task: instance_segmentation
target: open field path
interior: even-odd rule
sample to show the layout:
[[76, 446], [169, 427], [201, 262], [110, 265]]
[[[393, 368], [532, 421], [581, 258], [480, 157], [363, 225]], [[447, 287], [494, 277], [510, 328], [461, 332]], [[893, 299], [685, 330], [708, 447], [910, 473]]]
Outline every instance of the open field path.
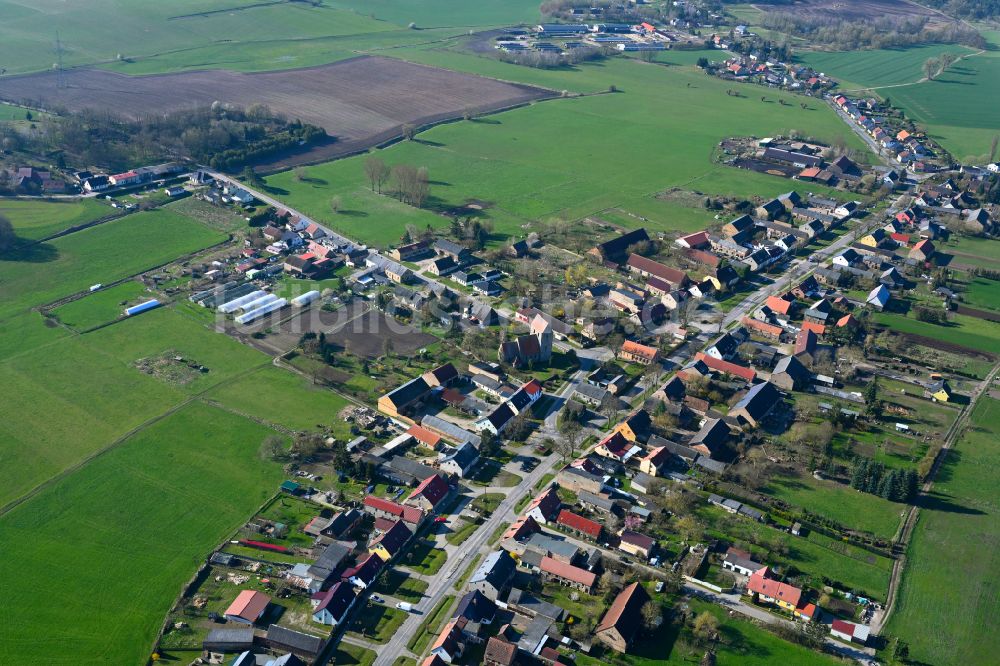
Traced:
[[[878, 634], [883, 626], [887, 625], [894, 610], [907, 557], [906, 553], [919, 513], [920, 498], [910, 506], [902, 525], [899, 536], [893, 548], [898, 551], [890, 577], [889, 589], [884, 612], [874, 616], [871, 624], [872, 634]], [[935, 478], [950, 450], [964, 430], [968, 420], [980, 398], [989, 392], [994, 380], [1000, 372], [1000, 364], [997, 364], [973, 392], [968, 403], [950, 427], [943, 440], [942, 447], [935, 460], [926, 480], [921, 489], [921, 495], [927, 495], [932, 491]]]

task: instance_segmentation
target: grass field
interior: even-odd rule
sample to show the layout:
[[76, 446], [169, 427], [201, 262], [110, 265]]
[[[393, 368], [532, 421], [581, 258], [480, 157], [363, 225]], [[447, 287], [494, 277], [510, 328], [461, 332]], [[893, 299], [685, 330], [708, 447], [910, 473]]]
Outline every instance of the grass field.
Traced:
[[313, 429], [318, 426], [333, 427], [334, 437], [349, 438], [350, 428], [338, 416], [339, 411], [350, 404], [346, 399], [331, 391], [313, 386], [305, 379], [289, 371], [274, 367], [264, 367], [238, 382], [224, 384], [208, 393], [206, 399], [217, 401], [228, 408], [299, 430]]
[[[5, 581], [5, 600], [0, 616], [6, 629], [0, 648], [0, 663], [144, 663], [158, 626], [174, 598], [213, 545], [247, 518], [247, 510], [272, 494], [282, 475], [279, 466], [257, 462], [254, 449], [270, 431], [249, 421], [206, 406], [192, 405], [162, 420], [0, 518], [0, 539], [5, 545], [0, 571]], [[45, 575], [23, 575], [27, 571], [44, 571]]]
[[[956, 45], [931, 45], [902, 49], [805, 54], [801, 57], [802, 61], [842, 81], [842, 89], [875, 87], [875, 92], [902, 109], [959, 160], [965, 161], [988, 154], [991, 141], [997, 130], [995, 115], [992, 110], [1000, 100], [1000, 53], [994, 49], [981, 53]], [[946, 52], [954, 54], [969, 55], [932, 81], [923, 81], [922, 65], [926, 59]]]
[[360, 646], [347, 643], [342, 641], [337, 648], [330, 663], [340, 666], [369, 666], [374, 663], [377, 656], [375, 652], [369, 649]]
[[538, 3], [533, 0], [462, 2], [458, 0], [427, 0], [416, 6], [405, 0], [328, 0], [315, 6], [306, 3], [221, 1], [209, 4], [196, 0], [179, 0], [163, 5], [96, 0], [85, 7], [49, 0], [29, 3], [22, 0], [0, 0], [0, 59], [12, 74], [49, 69], [53, 61], [54, 27], [59, 29], [65, 65], [103, 65], [131, 73], [150, 73], [192, 68], [220, 68], [258, 70], [311, 66], [350, 57], [358, 51], [430, 42], [474, 28], [539, 20]]
[[973, 308], [985, 309], [1000, 310], [1000, 284], [996, 281], [981, 277], [978, 277], [971, 280], [962, 295], [963, 303]]
[[[88, 198], [75, 201], [57, 201], [0, 199], [0, 213], [10, 220], [18, 237], [27, 240], [37, 240], [47, 237], [71, 227], [89, 222], [111, 214], [115, 211], [106, 205], [98, 202], [96, 199]], [[0, 110], [8, 107], [0, 104]]]
[[834, 482], [817, 480], [810, 476], [795, 479], [783, 477], [774, 479], [765, 490], [767, 494], [831, 519], [851, 528], [868, 531], [886, 538], [891, 538], [898, 527], [904, 506], [872, 495], [863, 493]]
[[[842, 135], [852, 146], [861, 148], [858, 138], [825, 106], [815, 102], [803, 111], [797, 97], [769, 91], [769, 97], [786, 97], [790, 104], [762, 103], [756, 94], [738, 98], [726, 95], [727, 82], [706, 76], [694, 67], [665, 67], [618, 58], [568, 71], [545, 72], [505, 64], [485, 58], [442, 51], [406, 50], [402, 55], [424, 62], [561, 89], [606, 90], [612, 85], [622, 92], [543, 102], [487, 118], [444, 125], [418, 135], [419, 140], [402, 143], [378, 152], [390, 164], [405, 163], [428, 168], [431, 184], [428, 206], [432, 211], [463, 205], [471, 199], [489, 202], [484, 215], [494, 223], [495, 242], [525, 234], [533, 221], [557, 218], [572, 220], [617, 207], [650, 218], [652, 229], [693, 228], [705, 218], [687, 212], [682, 216], [652, 197], [671, 186], [741, 196], [773, 196], [790, 188], [785, 179], [719, 166], [710, 159], [718, 140], [730, 135], [765, 135], [793, 129], [829, 140]], [[406, 225], [442, 227], [447, 220], [426, 210], [417, 210], [368, 191], [361, 156], [308, 168], [308, 181], [299, 181], [288, 171], [266, 179], [273, 194], [344, 233], [371, 244], [382, 245], [397, 241]], [[330, 214], [328, 202], [336, 194], [350, 214]]]
[[79, 331], [85, 330], [114, 320], [122, 315], [124, 308], [151, 297], [151, 295], [139, 281], [128, 281], [118, 285], [98, 291], [54, 309], [52, 313], [63, 323]]
[[[907, 48], [897, 48], [842, 52], [805, 52], [796, 59], [839, 80], [841, 89], [864, 88], [914, 83], [925, 77], [921, 66], [929, 58], [939, 56], [944, 53], [965, 54], [975, 52], [969, 48], [953, 45], [934, 44]], [[883, 94], [893, 97], [892, 91], [888, 90]]]
[[221, 241], [225, 236], [190, 218], [165, 208], [135, 214], [29, 248], [18, 255], [18, 260], [0, 259], [0, 320], [19, 311], [85, 290], [94, 283], [107, 283], [128, 276]]
[[[0, 408], [0, 506], [19, 497], [36, 485], [86, 458], [149, 420], [161, 416], [193, 395], [268, 361], [264, 355], [212, 331], [170, 309], [161, 309], [85, 335], [60, 339], [0, 361], [0, 380], [8, 389]], [[137, 360], [171, 351], [206, 365], [210, 370], [182, 386], [142, 373], [132, 365]]]
[[894, 313], [873, 313], [872, 319], [875, 323], [882, 324], [897, 332], [920, 335], [990, 353], [996, 353], [996, 342], [1000, 333], [1000, 324], [968, 316], [950, 313], [948, 325], [922, 322], [914, 318]]
[[995, 490], [1000, 478], [996, 464], [1000, 449], [997, 433], [1000, 428], [1000, 402], [985, 397], [973, 411], [971, 426], [963, 435], [939, 473], [929, 505], [922, 509], [910, 546], [896, 610], [888, 627], [888, 633], [901, 637], [910, 644], [910, 657], [923, 663], [977, 665], [992, 664], [1000, 648], [1000, 637], [992, 630], [993, 618], [1000, 614], [1000, 599], [997, 594], [1000, 565], [1000, 509]]

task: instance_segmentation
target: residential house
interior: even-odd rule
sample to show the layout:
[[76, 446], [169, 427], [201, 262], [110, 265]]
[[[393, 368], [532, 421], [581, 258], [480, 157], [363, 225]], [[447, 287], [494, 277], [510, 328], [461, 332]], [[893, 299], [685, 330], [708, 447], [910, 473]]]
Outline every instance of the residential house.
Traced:
[[723, 568], [737, 573], [744, 576], [750, 576], [760, 570], [765, 568], [765, 565], [755, 562], [749, 553], [745, 551], [730, 547], [727, 551], [722, 564]]
[[871, 306], [876, 309], [881, 311], [885, 308], [891, 298], [891, 294], [885, 285], [880, 284], [869, 293], [866, 299], [866, 304]]
[[436, 641], [432, 644], [429, 657], [424, 661], [424, 666], [437, 666], [433, 659], [438, 659], [447, 664], [451, 664], [460, 658], [464, 650], [463, 631], [467, 621], [463, 618], [456, 618], [448, 622], [443, 628]]
[[628, 529], [620, 531], [620, 542], [619, 549], [628, 553], [647, 560], [651, 557], [656, 548], [656, 540], [646, 535]]
[[271, 601], [270, 597], [260, 592], [252, 590], [242, 590], [227, 608], [223, 614], [227, 621], [251, 625], [255, 624], [263, 615]]
[[760, 217], [769, 220], [773, 220], [779, 215], [785, 212], [787, 210], [780, 199], [771, 199], [756, 208], [755, 213]]
[[603, 643], [617, 652], [626, 653], [629, 647], [643, 625], [642, 614], [642, 607], [651, 599], [642, 584], [638, 582], [634, 582], [623, 590], [614, 600], [595, 630], [595, 636]]
[[628, 441], [633, 443], [646, 441], [651, 432], [652, 424], [649, 413], [642, 409], [630, 413], [621, 423], [614, 427], [614, 432], [619, 433]]
[[699, 231], [679, 238], [674, 241], [675, 244], [683, 248], [696, 249], [703, 249], [710, 246], [710, 243], [708, 233], [704, 231]]
[[807, 359], [811, 362], [813, 361], [817, 350], [817, 343], [818, 339], [815, 333], [807, 329], [803, 329], [797, 334], [793, 351], [793, 355], [799, 358], [800, 360]]
[[380, 411], [394, 418], [403, 417], [416, 411], [428, 397], [432, 388], [422, 375], [409, 381], [379, 398], [377, 404]]
[[433, 468], [406, 457], [398, 455], [394, 455], [379, 467], [379, 473], [396, 483], [409, 486], [414, 486], [419, 484], [437, 473]]
[[710, 357], [721, 360], [732, 360], [737, 354], [739, 349], [739, 345], [744, 341], [746, 336], [739, 332], [735, 335], [728, 332], [723, 334], [708, 346], [704, 353]]
[[395, 556], [401, 552], [413, 534], [409, 528], [401, 521], [396, 521], [390, 529], [375, 538], [369, 545], [369, 552], [377, 555], [386, 563], [390, 562]]
[[801, 362], [796, 356], [785, 356], [780, 359], [771, 375], [769, 381], [776, 386], [786, 391], [801, 390], [807, 386], [811, 378], [811, 373]]
[[478, 567], [469, 580], [470, 588], [479, 592], [492, 601], [502, 598], [508, 589], [515, 573], [516, 562], [507, 551], [502, 549], [493, 552], [486, 557]]
[[625, 361], [637, 363], [643, 365], [650, 365], [658, 360], [659, 353], [656, 348], [645, 345], [629, 340], [625, 340], [618, 354], [618, 358]]
[[594, 256], [603, 262], [608, 262], [617, 264], [626, 261], [629, 249], [639, 243], [648, 242], [650, 239], [645, 229], [641, 228], [626, 233], [600, 244], [589, 250], [588, 254]]
[[488, 640], [483, 658], [483, 664], [486, 666], [513, 666], [517, 664], [518, 652], [518, 645], [515, 643], [498, 636], [493, 636]]
[[839, 619], [834, 619], [830, 628], [830, 634], [835, 637], [846, 642], [855, 643], [862, 645], [867, 645], [870, 633], [870, 626], [859, 624]]
[[926, 395], [936, 402], [942, 402], [946, 403], [951, 401], [953, 395], [951, 389], [946, 380], [940, 379], [929, 385], [925, 390]]
[[731, 434], [729, 427], [725, 422], [717, 418], [706, 419], [699, 430], [688, 444], [690, 449], [714, 459], [721, 454]]
[[594, 473], [575, 467], [571, 466], [563, 469], [557, 474], [556, 481], [559, 485], [573, 492], [579, 492], [583, 490], [595, 493], [600, 493], [604, 486], [603, 477]]
[[345, 569], [341, 576], [341, 580], [348, 582], [358, 588], [366, 589], [375, 582], [385, 563], [380, 556], [374, 553], [369, 553], [360, 561], [353, 566]]
[[729, 416], [734, 417], [754, 427], [758, 427], [759, 423], [780, 403], [781, 399], [780, 393], [774, 384], [769, 381], [753, 386], [740, 401], [736, 403], [730, 411]]
[[497, 406], [491, 413], [475, 422], [476, 429], [481, 432], [489, 432], [496, 436], [500, 436], [517, 415], [509, 402], [504, 402]]
[[316, 560], [307, 568], [307, 573], [313, 582], [309, 587], [314, 591], [325, 586], [327, 582], [336, 576], [351, 553], [351, 549], [339, 542], [334, 542], [327, 545]]
[[428, 256], [431, 250], [431, 244], [425, 240], [422, 240], [402, 245], [389, 251], [389, 256], [396, 261], [408, 261], [412, 262]]
[[930, 260], [935, 252], [935, 248], [930, 239], [924, 239], [915, 244], [908, 254], [909, 258], [922, 262]]
[[447, 454], [443, 454], [439, 461], [439, 467], [442, 471], [457, 477], [462, 478], [467, 477], [477, 464], [480, 458], [478, 450], [471, 442], [466, 441]]
[[674, 288], [683, 288], [690, 284], [690, 280], [684, 271], [670, 267], [637, 254], [631, 254], [627, 261], [627, 268], [631, 272], [646, 278], [655, 277], [669, 284]]
[[593, 589], [597, 580], [597, 574], [547, 556], [543, 556], [539, 566], [543, 579], [554, 581], [562, 585], [580, 590], [589, 594]]
[[561, 506], [561, 501], [558, 495], [558, 490], [556, 486], [550, 486], [543, 491], [530, 502], [524, 515], [531, 518], [539, 524], [547, 524], [555, 520], [558, 516]]
[[637, 446], [618, 431], [613, 431], [600, 442], [594, 451], [597, 455], [614, 460], [622, 464], [626, 464], [630, 459], [642, 451], [641, 447]]
[[776, 605], [784, 610], [793, 611], [798, 607], [802, 597], [802, 590], [791, 585], [769, 578], [770, 570], [766, 567], [755, 572], [749, 577], [747, 585], [747, 592], [762, 601]]
[[339, 582], [326, 591], [314, 594], [312, 598], [313, 608], [312, 618], [314, 622], [335, 627], [341, 624], [356, 601], [356, 595], [351, 585], [344, 582]]
[[434, 512], [449, 495], [451, 490], [447, 481], [437, 474], [433, 474], [425, 479], [414, 489], [405, 502], [405, 504], [417, 507], [427, 512]]
[[742, 215], [724, 225], [721, 230], [722, 234], [732, 242], [738, 244], [743, 242], [751, 236], [755, 227], [755, 221], [748, 215]]

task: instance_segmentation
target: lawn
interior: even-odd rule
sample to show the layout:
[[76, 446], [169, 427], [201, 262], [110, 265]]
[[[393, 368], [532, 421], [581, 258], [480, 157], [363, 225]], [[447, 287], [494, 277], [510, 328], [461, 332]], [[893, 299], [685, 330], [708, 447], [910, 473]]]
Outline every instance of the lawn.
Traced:
[[408, 612], [369, 602], [367, 608], [359, 608], [353, 614], [353, 618], [350, 623], [347, 630], [367, 640], [377, 643], [385, 643], [397, 632], [408, 616]]
[[423, 598], [428, 586], [427, 582], [410, 576], [396, 569], [389, 569], [384, 579], [380, 576], [375, 591], [376, 593], [390, 596], [413, 603], [417, 603]]
[[919, 335], [989, 353], [996, 353], [996, 341], [1000, 335], [1000, 324], [968, 316], [952, 313], [948, 314], [949, 324], [937, 324], [919, 321], [917, 319], [896, 313], [873, 313], [872, 319], [874, 323], [884, 325], [897, 332]]
[[356, 645], [341, 641], [333, 655], [331, 663], [340, 666], [371, 666], [377, 657], [376, 653], [369, 649]]
[[507, 496], [501, 493], [483, 493], [475, 498], [470, 505], [472, 509], [485, 516], [489, 516]]
[[1000, 284], [996, 280], [992, 280], [982, 277], [978, 277], [971, 280], [962, 294], [963, 303], [973, 308], [997, 310], [1000, 310]]
[[139, 281], [129, 281], [98, 291], [56, 308], [52, 312], [61, 322], [79, 331], [83, 331], [114, 320], [122, 316], [124, 308], [153, 297]]
[[447, 560], [447, 555], [443, 549], [437, 548], [434, 542], [421, 539], [412, 544], [403, 558], [404, 566], [424, 575], [432, 575], [437, 573]]
[[1000, 509], [995, 490], [1000, 478], [995, 462], [1000, 455], [1000, 401], [984, 398], [975, 406], [970, 427], [963, 434], [938, 475], [933, 494], [921, 511], [907, 555], [907, 564], [899, 591], [898, 604], [888, 626], [888, 632], [909, 642], [911, 658], [925, 663], [974, 665], [995, 663], [993, 658], [1000, 650], [1000, 637], [992, 629], [993, 620], [1000, 612], [997, 575], [1000, 568]]
[[[0, 199], [0, 214], [8, 218], [11, 222], [18, 238], [25, 240], [37, 240], [45, 238], [74, 226], [93, 221], [116, 212], [108, 206], [93, 198], [75, 200], [63, 200], [55, 201]], [[0, 104], [0, 119], [4, 109], [13, 108]]]
[[[147, 659], [156, 631], [174, 598], [213, 546], [248, 518], [248, 509], [271, 495], [282, 477], [279, 466], [258, 462], [254, 448], [270, 431], [247, 420], [203, 405], [191, 405], [147, 428], [83, 468], [62, 479], [0, 518], [0, 540], [6, 545], [0, 567], [6, 597], [0, 617], [6, 631], [0, 646], [0, 663], [142, 663]], [[25, 571], [45, 571], [45, 576], [23, 575]]]
[[109, 283], [172, 260], [184, 254], [207, 247], [224, 240], [225, 236], [192, 219], [173, 212], [167, 207], [152, 211], [138, 213], [19, 251], [15, 260], [7, 258], [0, 261], [0, 318], [85, 290], [95, 283]]
[[449, 532], [445, 538], [448, 543], [454, 545], [459, 545], [469, 538], [480, 526], [476, 523], [471, 521], [461, 520], [456, 528]]
[[763, 491], [768, 494], [794, 505], [831, 519], [852, 529], [864, 530], [888, 539], [894, 535], [900, 522], [900, 514], [905, 508], [903, 504], [894, 503], [877, 496], [857, 491], [847, 486], [831, 481], [820, 481], [808, 475], [797, 478], [781, 477], [773, 479]]
[[841, 542], [812, 531], [804, 537], [796, 537], [776, 528], [761, 525], [742, 518], [731, 516], [720, 509], [705, 507], [697, 512], [711, 526], [707, 533], [714, 537], [750, 544], [756, 535], [757, 540], [769, 544], [769, 548], [752, 545], [751, 550], [758, 558], [762, 558], [770, 564], [795, 568], [819, 586], [823, 577], [878, 599], [885, 599], [892, 563], [889, 558], [874, 554], [845, 542]]
[[[939, 56], [944, 53], [960, 54], [971, 53], [971, 49], [954, 45], [936, 44], [911, 47], [840, 52], [806, 52], [797, 58], [801, 62], [838, 79], [842, 89], [896, 85], [907, 83], [915, 83], [924, 78], [923, 63], [929, 58]], [[892, 90], [887, 90], [884, 94], [891, 97], [896, 96]]]
[[228, 408], [243, 412], [298, 430], [308, 430], [320, 427], [330, 427], [337, 438], [345, 439], [350, 437], [350, 427], [337, 415], [352, 402], [327, 389], [314, 386], [310, 381], [284, 369], [270, 366], [262, 368], [238, 382], [228, 383], [218, 387], [206, 395], [207, 399], [217, 401]]
[[[793, 129], [829, 140], [844, 136], [851, 146], [861, 149], [858, 138], [824, 105], [814, 101], [805, 111], [799, 106], [800, 97], [774, 92], [770, 96], [786, 99], [790, 104], [762, 103], [756, 93], [738, 98], [725, 94], [732, 84], [706, 76], [694, 67], [664, 67], [617, 58], [567, 71], [545, 72], [452, 52], [405, 50], [387, 53], [478, 73], [570, 90], [606, 90], [613, 85], [621, 92], [542, 102], [491, 117], [442, 125], [419, 135], [418, 140], [401, 143], [377, 152], [390, 165], [403, 163], [427, 167], [431, 181], [429, 210], [418, 210], [368, 190], [363, 169], [364, 155], [308, 168], [309, 180], [301, 181], [287, 171], [266, 179], [273, 195], [351, 237], [379, 246], [398, 241], [406, 225], [441, 227], [448, 221], [432, 212], [464, 204], [472, 198], [488, 203], [482, 215], [493, 224], [493, 243], [524, 234], [532, 221], [558, 218], [572, 220], [615, 208], [651, 217], [653, 229], [689, 229], [700, 224], [705, 216], [692, 212], [676, 216], [676, 208], [653, 198], [656, 193], [677, 186], [709, 193], [769, 197], [789, 189], [788, 180], [721, 166], [711, 160], [718, 140], [730, 135], [765, 135]], [[341, 196], [346, 213], [332, 214], [327, 203], [333, 195]]]
[[71, 333], [59, 325], [55, 321], [45, 318], [37, 312], [25, 312], [9, 318], [2, 324], [3, 332], [0, 336], [0, 366], [11, 357], [28, 353], [32, 350], [45, 345], [52, 344]]

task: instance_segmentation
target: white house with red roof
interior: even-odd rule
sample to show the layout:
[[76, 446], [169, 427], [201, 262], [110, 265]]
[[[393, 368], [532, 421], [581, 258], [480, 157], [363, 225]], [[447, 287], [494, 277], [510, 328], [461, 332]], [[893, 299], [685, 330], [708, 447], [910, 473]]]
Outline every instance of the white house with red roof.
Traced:
[[616, 431], [601, 441], [595, 449], [595, 453], [603, 457], [615, 460], [620, 463], [624, 464], [634, 456], [642, 452], [642, 448], [629, 441], [621, 432]]
[[422, 523], [426, 515], [425, 511], [418, 507], [402, 505], [389, 500], [368, 495], [363, 501], [364, 511], [378, 518], [383, 518], [393, 520], [401, 520], [415, 530]]
[[524, 515], [532, 518], [539, 524], [546, 524], [556, 519], [561, 508], [561, 501], [558, 496], [558, 491], [556, 486], [551, 486], [535, 497], [529, 505]]
[[426, 511], [433, 512], [450, 493], [450, 486], [441, 476], [434, 474], [426, 479], [418, 485], [405, 501], [406, 504], [420, 508]]

